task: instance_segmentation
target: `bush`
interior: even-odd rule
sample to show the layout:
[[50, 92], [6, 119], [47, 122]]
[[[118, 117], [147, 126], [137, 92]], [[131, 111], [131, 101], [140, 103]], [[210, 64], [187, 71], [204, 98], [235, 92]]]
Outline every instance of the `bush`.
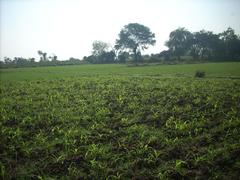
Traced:
[[203, 71], [196, 71], [195, 76], [195, 77], [200, 78], [204, 78], [205, 76], [205, 72]]

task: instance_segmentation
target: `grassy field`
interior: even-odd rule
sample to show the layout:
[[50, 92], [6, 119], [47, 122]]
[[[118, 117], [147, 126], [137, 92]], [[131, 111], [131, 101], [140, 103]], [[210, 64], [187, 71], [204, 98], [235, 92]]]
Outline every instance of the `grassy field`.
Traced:
[[47, 80], [73, 78], [77, 78], [101, 75], [110, 75], [117, 76], [115, 75], [130, 76], [146, 76], [169, 77], [193, 77], [196, 70], [205, 71], [208, 77], [240, 77], [240, 63], [207, 63], [205, 64], [193, 64], [171, 65], [157, 65], [135, 66], [119, 65], [115, 64], [107, 65], [91, 65], [69, 66], [45, 67], [27, 68], [5, 69], [0, 70], [0, 78], [1, 82], [7, 81], [32, 80]]
[[[238, 179], [240, 175], [240, 63], [208, 63], [204, 64], [180, 65], [154, 65], [143, 66], [109, 65], [90, 65], [55, 67], [4, 69], [0, 70], [0, 119], [0, 178], [5, 179], [76, 179], [80, 178], [87, 179]], [[205, 71], [206, 75], [204, 78], [194, 78], [196, 70]]]

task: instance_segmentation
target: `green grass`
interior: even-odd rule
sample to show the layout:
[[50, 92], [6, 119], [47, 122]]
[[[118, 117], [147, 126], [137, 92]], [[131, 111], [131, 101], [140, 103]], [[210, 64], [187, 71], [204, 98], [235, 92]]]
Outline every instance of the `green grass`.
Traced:
[[[240, 175], [240, 81], [239, 62], [211, 64], [179, 65], [164, 65], [136, 67], [128, 67], [124, 65], [92, 65], [57, 67], [7, 69], [1, 70], [0, 103], [0, 178], [5, 179], [79, 179], [180, 179], [238, 179]], [[203, 78], [193, 78], [197, 70], [204, 71], [207, 75]]]
[[151, 65], [139, 67], [130, 66], [114, 64], [100, 65], [90, 65], [68, 66], [46, 67], [27, 68], [5, 69], [0, 69], [0, 78], [2, 82], [7, 81], [33, 80], [61, 79], [62, 78], [79, 78], [87, 76], [106, 75], [114, 75], [133, 76], [131, 75], [139, 76], [165, 76], [178, 77], [193, 76], [197, 70], [204, 71], [208, 77], [240, 77], [240, 63], [206, 63], [204, 64], [193, 64], [171, 65]]

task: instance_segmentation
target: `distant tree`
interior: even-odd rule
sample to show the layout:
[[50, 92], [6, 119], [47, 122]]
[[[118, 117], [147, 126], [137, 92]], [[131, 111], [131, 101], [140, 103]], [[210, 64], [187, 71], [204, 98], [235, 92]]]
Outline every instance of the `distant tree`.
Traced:
[[57, 61], [57, 56], [54, 54], [53, 54], [47, 58], [53, 61]]
[[77, 58], [70, 57], [69, 60], [71, 62], [79, 62], [81, 60]]
[[99, 63], [112, 63], [116, 62], [114, 61], [116, 56], [115, 52], [113, 50], [108, 52], [103, 52], [99, 57], [98, 55], [98, 59]]
[[13, 62], [18, 66], [22, 66], [27, 65], [30, 61], [28, 59], [20, 57], [14, 57], [14, 58]]
[[124, 51], [120, 51], [117, 56], [117, 61], [120, 63], [124, 63], [128, 60], [126, 59], [129, 59], [129, 55], [130, 56], [128, 52]]
[[193, 33], [193, 38], [191, 43], [190, 52], [190, 56], [191, 54], [194, 59], [203, 59], [208, 60], [218, 58], [220, 58], [222, 49], [222, 45], [218, 35], [210, 31], [201, 30], [201, 31]]
[[55, 61], [57, 61], [57, 56], [55, 54], [53, 57], [54, 62]]
[[[151, 56], [149, 58], [149, 62], [160, 62], [161, 58], [160, 60], [160, 54], [151, 54]], [[145, 58], [144, 59], [145, 61]]]
[[169, 49], [172, 54], [178, 57], [178, 60], [180, 60], [180, 56], [184, 55], [187, 51], [188, 50], [191, 43], [192, 35], [187, 29], [183, 28], [178, 28], [170, 33], [169, 38], [169, 39], [166, 43], [166, 45]]
[[89, 63], [94, 63], [92, 64], [98, 63], [98, 60], [96, 56], [92, 55], [85, 57], [84, 60], [85, 61]]
[[221, 33], [220, 32], [220, 37], [223, 41], [227, 42], [225, 41], [229, 41], [233, 40], [238, 39], [238, 36], [236, 35], [234, 30], [230, 27], [227, 27], [229, 28], [225, 31]]
[[41, 55], [43, 55], [43, 60], [45, 61], [49, 60], [47, 58], [47, 53], [45, 52]]
[[5, 64], [9, 64], [13, 61], [8, 57], [4, 57], [4, 62]]
[[47, 57], [47, 53], [45, 52], [43, 52], [39, 50], [38, 53], [40, 57], [40, 61], [47, 61], [48, 60]]
[[38, 50], [38, 53], [40, 57], [40, 61], [44, 60], [43, 59], [42, 54], [44, 53], [42, 51]]
[[86, 61], [92, 63], [114, 63], [116, 55], [114, 50], [108, 50], [110, 49], [110, 45], [109, 44], [102, 41], [94, 41], [92, 45], [93, 50], [92, 52], [92, 56], [90, 56], [86, 58], [83, 59]]
[[156, 42], [155, 38], [155, 34], [151, 32], [149, 28], [143, 25], [136, 23], [131, 23], [129, 24], [124, 26], [119, 35], [119, 39], [116, 40], [116, 44], [115, 47], [117, 50], [122, 49], [127, 49], [131, 51], [134, 55], [134, 59], [136, 63], [137, 62], [139, 58], [139, 55], [141, 55], [141, 50], [147, 49], [148, 47], [148, 45], [154, 45]]
[[33, 63], [34, 61], [35, 63], [35, 58], [29, 58], [29, 61]]
[[1, 68], [5, 67], [5, 63], [4, 62], [0, 60], [0, 68]]
[[98, 56], [104, 53], [105, 52], [107, 52], [109, 48], [109, 44], [106, 43], [102, 41], [94, 41], [92, 45], [92, 49], [93, 49], [92, 53], [94, 56]]
[[163, 50], [159, 55], [159, 57], [165, 59], [163, 60], [168, 61], [170, 58], [171, 52], [168, 50]]
[[84, 56], [82, 60], [85, 61], [87, 60], [87, 56]]
[[234, 59], [240, 58], [240, 40], [233, 29], [229, 27], [227, 30], [222, 33], [218, 34], [220, 35], [220, 39], [223, 41], [224, 45], [225, 59], [233, 60]]

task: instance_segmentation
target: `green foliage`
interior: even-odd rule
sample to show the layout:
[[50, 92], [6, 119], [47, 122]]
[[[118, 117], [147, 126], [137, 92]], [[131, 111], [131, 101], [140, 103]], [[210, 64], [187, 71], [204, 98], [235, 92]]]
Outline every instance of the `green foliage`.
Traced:
[[120, 32], [119, 37], [120, 38], [116, 40], [116, 44], [115, 47], [117, 50], [122, 49], [129, 49], [134, 55], [134, 60], [137, 62], [139, 54], [140, 55], [141, 55], [140, 51], [148, 48], [148, 45], [154, 45], [156, 42], [155, 38], [155, 34], [151, 32], [149, 28], [143, 25], [136, 23], [131, 23], [129, 24], [124, 26], [124, 27]]
[[[171, 57], [173, 60], [175, 55], [179, 61], [181, 56], [189, 55], [192, 57], [191, 62], [198, 61], [196, 60], [211, 61], [239, 61], [240, 57], [240, 39], [231, 27], [222, 33], [218, 34], [212, 33], [214, 32], [203, 30], [196, 32], [190, 32], [184, 28], [178, 28], [170, 33], [169, 38], [170, 39], [166, 42], [166, 46], [168, 46]], [[169, 58], [165, 51], [164, 50], [162, 56], [165, 58]]]
[[196, 71], [195, 76], [195, 77], [200, 78], [204, 78], [205, 76], [205, 72], [203, 71]]
[[240, 57], [240, 38], [235, 32], [232, 28], [229, 27], [227, 30], [222, 33], [219, 34], [220, 38], [223, 42], [223, 49], [222, 47], [224, 58], [237, 59], [239, 59]]
[[169, 48], [173, 55], [174, 55], [178, 57], [179, 60], [180, 58], [180, 56], [184, 55], [187, 51], [190, 46], [190, 42], [192, 37], [190, 32], [184, 28], [178, 28], [170, 33], [169, 38], [169, 39], [166, 43], [166, 44]]
[[[240, 119], [239, 108], [240, 90], [239, 71], [233, 72], [234, 68], [239, 68], [239, 63], [228, 64], [219, 64], [185, 65], [130, 67], [119, 65], [93, 65], [39, 68], [13, 69], [1, 70], [0, 103], [0, 112], [1, 116], [0, 125], [0, 178], [5, 179], [96, 179], [166, 179], [233, 179], [238, 179], [240, 170], [240, 160], [239, 156], [240, 144]], [[197, 68], [203, 69], [210, 75], [201, 80], [192, 77]], [[179, 73], [186, 73], [179, 77]], [[235, 78], [229, 78], [232, 74]]]
[[96, 56], [102, 55], [103, 53], [108, 51], [109, 47], [110, 46], [106, 43], [101, 41], [94, 41], [92, 45], [92, 50], [93, 48], [92, 53], [95, 57]]

